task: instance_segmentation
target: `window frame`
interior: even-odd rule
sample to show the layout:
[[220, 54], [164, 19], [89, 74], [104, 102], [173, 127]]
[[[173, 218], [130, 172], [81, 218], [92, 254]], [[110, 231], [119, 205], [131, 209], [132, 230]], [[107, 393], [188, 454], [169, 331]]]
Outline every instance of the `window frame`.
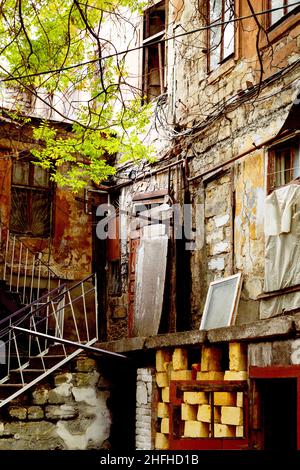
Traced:
[[[143, 15], [142, 40], [143, 49], [142, 66], [142, 102], [149, 102], [153, 100], [158, 96], [166, 91], [166, 76], [165, 72], [167, 59], [167, 47], [165, 42], [156, 42], [160, 40], [163, 40], [166, 33], [167, 25], [167, 0], [160, 0], [145, 9]], [[160, 94], [156, 96], [151, 97], [149, 91], [151, 86], [149, 83], [150, 70], [149, 63], [150, 49], [157, 46], [157, 51], [159, 67]], [[150, 14], [152, 10], [164, 4], [165, 20], [164, 29], [154, 34], [150, 35]]]
[[[286, 0], [281, 0], [285, 3], [283, 4], [284, 8], [284, 12], [283, 16], [279, 19], [272, 23], [272, 12], [267, 13], [267, 23], [266, 25], [268, 30], [271, 31], [282, 24], [284, 22], [288, 19], [292, 17], [295, 13], [299, 13], [300, 11], [300, 4], [299, 6], [295, 6], [291, 11], [286, 11], [289, 6], [286, 2], [288, 1]], [[269, 10], [272, 9], [272, 0], [265, 0], [266, 4], [265, 9]], [[279, 11], [281, 10], [276, 10]]]
[[[267, 150], [268, 154], [267, 175], [267, 194], [269, 194], [275, 190], [293, 183], [297, 177], [293, 175], [294, 166], [296, 158], [296, 149], [298, 145], [299, 160], [300, 158], [300, 138], [295, 135], [289, 137], [281, 142], [273, 143]], [[283, 171], [290, 171], [290, 180], [283, 184], [277, 184], [276, 177], [277, 179], [276, 161], [278, 157], [278, 151], [285, 151], [290, 148], [290, 165], [288, 170]], [[299, 175], [300, 173], [300, 167], [299, 169]]]
[[[211, 28], [207, 28], [206, 38], [207, 60], [207, 72], [212, 73], [229, 60], [235, 57], [236, 53], [236, 40], [237, 30], [234, 22], [233, 24], [233, 50], [228, 56], [224, 57], [224, 41], [225, 37], [224, 33], [226, 25], [221, 26], [221, 31], [220, 54], [220, 60], [215, 68], [211, 68]], [[211, 0], [206, 0], [204, 10], [204, 15], [206, 22], [206, 26], [209, 27], [211, 23], [210, 24]], [[224, 21], [225, 9], [224, 7], [226, 0], [222, 0], [222, 13], [221, 18], [222, 22]], [[233, 4], [234, 12], [235, 16], [237, 12], [237, 4], [236, 0], [230, 0]]]
[[46, 193], [46, 198], [49, 203], [48, 205], [49, 213], [49, 226], [44, 234], [35, 234], [29, 230], [24, 231], [18, 230], [12, 227], [11, 222], [11, 214], [10, 217], [10, 232], [19, 236], [34, 238], [48, 238], [51, 236], [51, 232], [53, 212], [53, 192], [54, 188], [53, 184], [50, 179], [50, 174], [49, 172], [48, 186], [34, 184], [34, 170], [36, 166], [32, 157], [28, 156], [24, 156], [21, 161], [29, 164], [28, 173], [28, 184], [24, 183], [20, 184], [14, 182], [14, 165], [21, 160], [14, 158], [12, 162], [11, 173], [11, 200], [14, 198], [13, 193], [14, 189], [21, 190], [26, 190], [28, 195], [28, 205], [26, 214], [28, 215], [28, 222], [27, 227], [31, 227], [33, 218], [33, 195], [35, 191], [42, 192]]

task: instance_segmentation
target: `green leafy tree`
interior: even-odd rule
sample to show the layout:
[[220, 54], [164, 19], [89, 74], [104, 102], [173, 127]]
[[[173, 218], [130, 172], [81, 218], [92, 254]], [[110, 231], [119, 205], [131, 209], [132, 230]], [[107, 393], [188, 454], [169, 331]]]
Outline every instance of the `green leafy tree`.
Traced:
[[[45, 103], [63, 119], [72, 124], [72, 133], [61, 137], [49, 121], [43, 121], [40, 127], [34, 129], [34, 136], [38, 145], [32, 152], [38, 163], [51, 171], [52, 178], [61, 185], [71, 187], [75, 192], [84, 187], [89, 180], [99, 183], [115, 173], [115, 168], [109, 164], [112, 156], [118, 155], [120, 161], [131, 159], [152, 158], [152, 149], [143, 144], [139, 137], [148, 125], [151, 113], [151, 105], [141, 106], [141, 91], [132, 88], [132, 99], [128, 100], [128, 95], [124, 95], [124, 88], [130, 89], [124, 64], [124, 55], [115, 55], [116, 49], [112, 41], [107, 39], [106, 31], [110, 21], [121, 26], [130, 21], [128, 11], [137, 14], [145, 3], [131, 0], [3, 0], [0, 5], [1, 10], [0, 27], [0, 48], [1, 58], [0, 73], [3, 85], [17, 87], [41, 102]], [[67, 110], [75, 90], [85, 94], [86, 98], [77, 105], [71, 116], [69, 111], [62, 112], [50, 98], [54, 96], [61, 98]], [[23, 112], [16, 103], [16, 112]]]

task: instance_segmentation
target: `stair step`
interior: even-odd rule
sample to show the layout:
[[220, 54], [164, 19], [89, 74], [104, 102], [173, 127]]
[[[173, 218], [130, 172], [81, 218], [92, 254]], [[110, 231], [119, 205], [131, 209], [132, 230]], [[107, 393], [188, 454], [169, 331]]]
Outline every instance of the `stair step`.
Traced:
[[[42, 357], [46, 368], [50, 368], [54, 366], [59, 362], [65, 359], [65, 355], [46, 355]], [[30, 356], [29, 362], [30, 360], [30, 368], [33, 369], [40, 369], [42, 366], [42, 362], [41, 357], [35, 356], [31, 357]]]
[[3, 399], [7, 398], [11, 395], [15, 393], [17, 391], [23, 388], [24, 385], [19, 383], [3, 383], [5, 384], [0, 384], [0, 400]]
[[60, 355], [64, 355], [64, 351], [66, 351], [67, 354], [75, 351], [75, 349], [76, 348], [65, 345], [64, 348], [62, 344], [54, 344], [49, 346], [49, 355], [56, 355], [56, 354]]
[[[27, 368], [22, 370], [23, 377], [25, 382], [28, 383], [35, 379], [41, 375], [45, 372], [44, 369], [27, 369]], [[21, 377], [21, 374], [19, 370], [11, 370], [10, 373], [9, 382], [14, 384], [19, 382]]]

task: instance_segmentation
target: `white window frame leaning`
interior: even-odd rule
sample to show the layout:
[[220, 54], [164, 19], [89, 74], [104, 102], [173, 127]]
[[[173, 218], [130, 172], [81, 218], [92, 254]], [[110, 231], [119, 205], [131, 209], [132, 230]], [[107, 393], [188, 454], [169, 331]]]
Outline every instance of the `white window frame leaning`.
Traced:
[[[210, 312], [209, 313], [210, 304], [214, 287], [223, 283], [229, 280], [236, 279], [236, 283], [233, 295], [231, 306], [227, 316], [227, 324], [222, 326], [230, 326], [234, 324], [236, 318], [239, 298], [240, 296], [242, 284], [242, 273], [239, 273], [214, 281], [210, 283], [207, 295], [203, 313], [199, 330], [205, 330], [205, 324]], [[218, 324], [215, 328], [219, 328]], [[212, 329], [215, 327], [211, 327], [208, 329]]]

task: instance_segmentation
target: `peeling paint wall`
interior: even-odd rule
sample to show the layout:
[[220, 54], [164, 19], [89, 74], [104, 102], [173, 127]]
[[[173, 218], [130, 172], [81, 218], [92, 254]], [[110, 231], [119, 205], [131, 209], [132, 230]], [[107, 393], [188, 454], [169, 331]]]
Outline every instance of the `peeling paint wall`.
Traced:
[[[188, 198], [193, 206], [194, 249], [189, 253], [191, 283], [190, 288], [190, 308], [187, 304], [185, 314], [190, 317], [189, 328], [199, 328], [202, 313], [209, 284], [212, 280], [241, 271], [244, 281], [236, 323], [246, 323], [259, 318], [259, 302], [255, 299], [263, 292], [264, 263], [263, 205], [267, 192], [268, 142], [280, 132], [298, 92], [300, 68], [299, 62], [300, 19], [297, 13], [288, 17], [269, 31], [269, 44], [263, 31], [259, 38], [264, 69], [260, 75], [260, 64], [255, 45], [257, 28], [254, 18], [245, 19], [236, 26], [235, 54], [208, 74], [207, 67], [207, 38], [204, 30], [183, 37], [179, 40], [169, 41], [166, 46], [167, 58], [166, 73], [167, 95], [163, 104], [158, 103], [156, 111], [159, 115], [158, 132], [151, 131], [147, 138], [155, 142], [160, 141], [157, 154], [159, 161], [156, 168], [183, 158], [187, 159], [188, 172], [181, 164], [151, 176], [142, 166], [134, 165], [137, 174], [141, 180], [123, 188], [120, 201], [123, 209], [130, 210], [132, 195], [138, 192], [168, 187], [173, 202], [183, 204]], [[168, 2], [167, 32], [170, 36], [206, 26], [202, 2], [177, 2]], [[113, 339], [126, 335], [128, 318], [109, 320]], [[127, 291], [128, 241], [122, 241], [122, 264], [123, 296]], [[188, 183], [187, 178], [197, 176], [243, 153], [244, 157], [225, 166], [216, 172]], [[251, 13], [246, 2], [235, 2], [238, 16], [246, 16]], [[269, 81], [263, 83], [257, 100], [254, 92], [261, 78]], [[266, 5], [263, 0], [255, 2], [256, 11], [262, 11]], [[263, 14], [257, 18], [265, 29], [267, 18]], [[127, 164], [126, 170], [120, 169], [120, 175], [128, 175], [130, 168]], [[176, 326], [173, 320], [168, 325], [169, 331], [173, 331]], [[128, 227], [122, 222], [122, 231], [128, 233]], [[177, 134], [172, 133], [175, 125]], [[265, 142], [261, 149], [255, 149]]]
[[47, 378], [47, 382], [43, 382], [36, 387], [20, 396], [17, 403], [10, 404], [1, 409], [0, 420], [0, 450], [79, 450], [109, 448], [109, 441], [112, 419], [111, 412], [108, 406], [108, 400], [110, 396], [110, 386], [97, 365], [95, 360], [82, 356], [71, 363], [71, 367], [65, 372], [58, 372]]
[[221, 277], [232, 274], [232, 247], [231, 201], [231, 188], [230, 175], [227, 174], [207, 184], [205, 191], [205, 223], [206, 235], [207, 257], [207, 265], [208, 271], [207, 282], [213, 281]]
[[[50, 238], [30, 237], [19, 237], [31, 250], [44, 253], [42, 259], [60, 278], [71, 280], [79, 280], [91, 273], [92, 253], [92, 220], [90, 215], [84, 213], [84, 203], [75, 199], [75, 195], [64, 188], [55, 187], [52, 207], [51, 234]], [[0, 192], [1, 220], [3, 224], [9, 227], [11, 206], [11, 176], [12, 160], [11, 155], [17, 155], [19, 151], [30, 150], [35, 143], [32, 136], [32, 126], [24, 125], [19, 128], [10, 124], [2, 124], [0, 132], [1, 155], [0, 162]], [[64, 133], [64, 128], [58, 128], [59, 132]], [[83, 198], [83, 193], [76, 195]]]
[[244, 275], [244, 288], [250, 298], [255, 299], [257, 295], [261, 293], [262, 289], [262, 282], [264, 274], [264, 234], [263, 219], [265, 192], [264, 185], [264, 154], [261, 152], [252, 155], [243, 162], [237, 165], [236, 172], [236, 184], [235, 188], [236, 200], [235, 225], [235, 258], [236, 268], [243, 271]]

